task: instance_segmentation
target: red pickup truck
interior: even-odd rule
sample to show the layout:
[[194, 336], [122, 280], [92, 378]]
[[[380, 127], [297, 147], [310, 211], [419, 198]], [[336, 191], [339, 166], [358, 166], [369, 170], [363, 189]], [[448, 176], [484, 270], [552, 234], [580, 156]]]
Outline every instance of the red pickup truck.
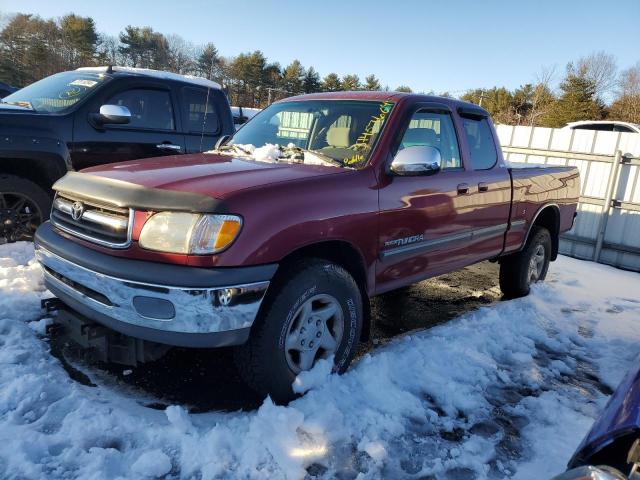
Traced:
[[369, 297], [485, 260], [500, 262], [500, 286], [508, 298], [527, 294], [532, 283], [544, 279], [550, 262], [557, 257], [559, 234], [572, 228], [579, 192], [579, 174], [575, 167], [516, 168], [505, 163], [488, 112], [475, 105], [447, 98], [389, 92], [345, 92], [296, 96], [271, 105], [229, 138], [221, 139], [213, 152], [113, 164], [67, 174], [53, 186], [56, 191], [50, 222], [40, 226], [35, 238], [37, 256], [43, 267], [46, 285], [64, 305], [63, 327], [93, 347], [110, 335], [109, 357], [116, 361], [151, 359], [158, 344], [192, 347], [235, 346], [238, 369], [253, 388], [282, 402], [293, 397], [292, 383], [299, 372], [309, 369], [321, 358], [332, 358], [338, 373], [348, 367], [359, 340], [367, 336], [370, 328]]

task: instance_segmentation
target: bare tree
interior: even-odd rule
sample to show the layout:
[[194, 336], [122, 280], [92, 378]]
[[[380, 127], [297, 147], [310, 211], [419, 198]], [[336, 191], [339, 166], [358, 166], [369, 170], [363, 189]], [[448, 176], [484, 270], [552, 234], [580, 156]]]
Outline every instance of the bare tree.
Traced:
[[603, 51], [597, 51], [585, 57], [581, 57], [576, 63], [574, 69], [574, 73], [584, 77], [594, 83], [596, 97], [602, 98], [613, 91], [616, 86], [617, 80], [617, 67], [616, 60], [614, 56]]
[[116, 65], [125, 64], [119, 52], [120, 43], [117, 37], [104, 34], [100, 34], [97, 50], [97, 64]]
[[196, 72], [196, 64], [195, 60], [196, 54], [196, 47], [192, 43], [187, 41], [179, 35], [174, 34], [166, 36], [168, 44], [169, 54], [169, 68], [176, 73], [185, 74], [191, 74]]
[[531, 105], [528, 114], [528, 122], [530, 126], [536, 126], [540, 118], [547, 113], [554, 99], [552, 86], [556, 77], [556, 65], [551, 66], [543, 66], [535, 77], [536, 81], [531, 93]]
[[618, 84], [618, 91], [621, 96], [627, 95], [630, 96], [640, 96], [640, 61], [637, 61], [636, 65], [622, 72]]
[[620, 75], [617, 91], [618, 96], [611, 106], [609, 113], [609, 118], [633, 122], [640, 123], [640, 60], [635, 66], [623, 71]]

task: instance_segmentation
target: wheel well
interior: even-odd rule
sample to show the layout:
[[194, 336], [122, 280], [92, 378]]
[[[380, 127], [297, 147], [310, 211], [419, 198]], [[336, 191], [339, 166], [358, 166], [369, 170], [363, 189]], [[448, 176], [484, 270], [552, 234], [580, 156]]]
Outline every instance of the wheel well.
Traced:
[[29, 180], [35, 183], [42, 188], [50, 195], [52, 194], [51, 189], [52, 184], [66, 173], [67, 170], [62, 161], [57, 161], [53, 159], [6, 158], [0, 159], [0, 173], [15, 175]]
[[543, 208], [537, 215], [532, 226], [540, 226], [545, 228], [550, 232], [552, 243], [552, 251], [551, 260], [555, 260], [557, 258], [559, 246], [559, 235], [560, 215], [558, 207], [554, 205], [550, 205]]
[[288, 271], [290, 266], [304, 258], [318, 258], [326, 260], [339, 265], [346, 269], [354, 279], [360, 290], [363, 304], [363, 317], [362, 340], [369, 340], [371, 331], [371, 321], [369, 297], [368, 293], [366, 269], [363, 259], [360, 253], [354, 246], [347, 242], [343, 241], [327, 241], [306, 246], [296, 250], [287, 255], [281, 262], [274, 278], [272, 282], [278, 282], [280, 277]]

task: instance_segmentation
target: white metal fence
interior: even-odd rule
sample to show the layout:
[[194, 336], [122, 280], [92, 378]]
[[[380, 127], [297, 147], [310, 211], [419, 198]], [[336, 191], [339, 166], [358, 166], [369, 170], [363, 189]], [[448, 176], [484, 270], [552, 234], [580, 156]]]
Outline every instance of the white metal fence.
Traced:
[[581, 195], [576, 222], [572, 230], [561, 237], [560, 252], [574, 257], [593, 260], [631, 270], [640, 271], [640, 134], [583, 130], [570, 130], [535, 127], [498, 125], [497, 129], [505, 159], [511, 162], [521, 162], [556, 165], [572, 165], [579, 168], [581, 176]]

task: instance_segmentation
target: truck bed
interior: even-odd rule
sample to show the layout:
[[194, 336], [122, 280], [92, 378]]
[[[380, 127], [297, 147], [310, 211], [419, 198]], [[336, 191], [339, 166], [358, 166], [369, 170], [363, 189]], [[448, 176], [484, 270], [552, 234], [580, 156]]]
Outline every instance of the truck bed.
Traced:
[[573, 166], [551, 166], [538, 164], [510, 163], [509, 168], [513, 187], [510, 223], [511, 227], [506, 237], [505, 244], [505, 253], [509, 253], [520, 248], [529, 230], [541, 208], [550, 205], [558, 209], [559, 217], [558, 232], [561, 233], [572, 229], [580, 193], [579, 170]]

